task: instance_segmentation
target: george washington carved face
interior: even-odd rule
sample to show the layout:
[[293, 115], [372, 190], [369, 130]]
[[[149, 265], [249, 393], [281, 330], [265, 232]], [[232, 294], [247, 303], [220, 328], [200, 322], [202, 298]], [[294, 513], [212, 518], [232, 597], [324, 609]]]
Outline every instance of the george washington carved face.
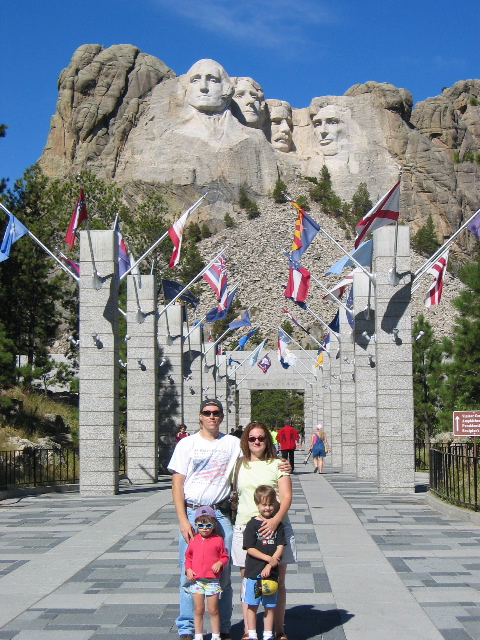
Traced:
[[209, 114], [223, 112], [229, 107], [233, 90], [230, 80], [224, 68], [218, 63], [210, 59], [202, 59], [193, 65], [186, 75], [186, 99], [189, 105], [201, 112]]

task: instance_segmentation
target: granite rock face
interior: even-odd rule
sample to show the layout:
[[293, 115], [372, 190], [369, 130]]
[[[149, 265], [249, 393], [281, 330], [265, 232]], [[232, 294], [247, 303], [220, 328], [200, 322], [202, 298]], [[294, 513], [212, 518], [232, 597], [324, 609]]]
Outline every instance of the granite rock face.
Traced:
[[402, 174], [401, 218], [410, 225], [413, 234], [432, 213], [439, 239], [449, 236], [477, 207], [480, 200], [479, 166], [474, 160], [480, 146], [480, 80], [459, 81], [436, 96], [419, 103], [412, 109], [412, 95], [405, 89], [372, 81], [352, 86], [343, 96], [315, 96], [307, 107], [296, 109], [284, 101], [266, 96], [253, 78], [230, 78], [226, 70], [215, 60], [198, 60], [186, 74], [177, 77], [164, 63], [130, 45], [115, 45], [106, 49], [98, 45], [82, 45], [59, 76], [59, 96], [46, 146], [40, 161], [45, 172], [52, 176], [65, 176], [87, 167], [108, 180], [113, 179], [123, 188], [127, 200], [133, 207], [153, 185], [160, 186], [181, 209], [208, 188], [208, 205], [202, 209], [203, 219], [213, 221], [219, 229], [226, 212], [233, 213], [240, 186], [245, 186], [250, 197], [259, 198], [270, 195], [279, 176], [288, 184], [302, 176], [318, 176], [324, 164], [328, 167], [336, 193], [349, 201], [360, 183], [365, 181], [373, 201], [384, 194]]

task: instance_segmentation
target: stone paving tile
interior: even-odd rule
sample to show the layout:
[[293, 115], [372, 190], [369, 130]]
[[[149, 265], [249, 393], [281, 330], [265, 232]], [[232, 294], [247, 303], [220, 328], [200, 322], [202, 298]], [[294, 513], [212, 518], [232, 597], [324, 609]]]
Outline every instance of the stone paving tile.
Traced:
[[[345, 474], [331, 474], [325, 476], [340, 494], [348, 501], [365, 527], [405, 584], [416, 598], [446, 640], [480, 640], [480, 604], [478, 596], [480, 589], [480, 526], [441, 515], [425, 504], [422, 493], [402, 496], [378, 495], [376, 483], [358, 480]], [[473, 602], [459, 601], [458, 597], [470, 593]], [[463, 549], [462, 556], [452, 557], [451, 553]]]

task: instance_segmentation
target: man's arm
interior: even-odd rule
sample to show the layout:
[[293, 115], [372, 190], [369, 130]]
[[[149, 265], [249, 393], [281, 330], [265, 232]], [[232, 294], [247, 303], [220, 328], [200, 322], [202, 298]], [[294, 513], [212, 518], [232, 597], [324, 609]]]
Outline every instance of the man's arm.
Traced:
[[172, 479], [172, 492], [173, 500], [177, 515], [181, 534], [186, 542], [188, 543], [189, 539], [194, 537], [194, 533], [191, 525], [187, 517], [185, 506], [184, 484], [185, 480], [185, 476], [177, 472], [173, 472]]

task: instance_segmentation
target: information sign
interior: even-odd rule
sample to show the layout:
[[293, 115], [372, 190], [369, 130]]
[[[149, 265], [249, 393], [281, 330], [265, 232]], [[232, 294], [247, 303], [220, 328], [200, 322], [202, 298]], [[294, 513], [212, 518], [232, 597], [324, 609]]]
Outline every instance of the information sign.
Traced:
[[480, 410], [474, 410], [470, 411], [453, 411], [453, 432], [454, 436], [480, 436]]

